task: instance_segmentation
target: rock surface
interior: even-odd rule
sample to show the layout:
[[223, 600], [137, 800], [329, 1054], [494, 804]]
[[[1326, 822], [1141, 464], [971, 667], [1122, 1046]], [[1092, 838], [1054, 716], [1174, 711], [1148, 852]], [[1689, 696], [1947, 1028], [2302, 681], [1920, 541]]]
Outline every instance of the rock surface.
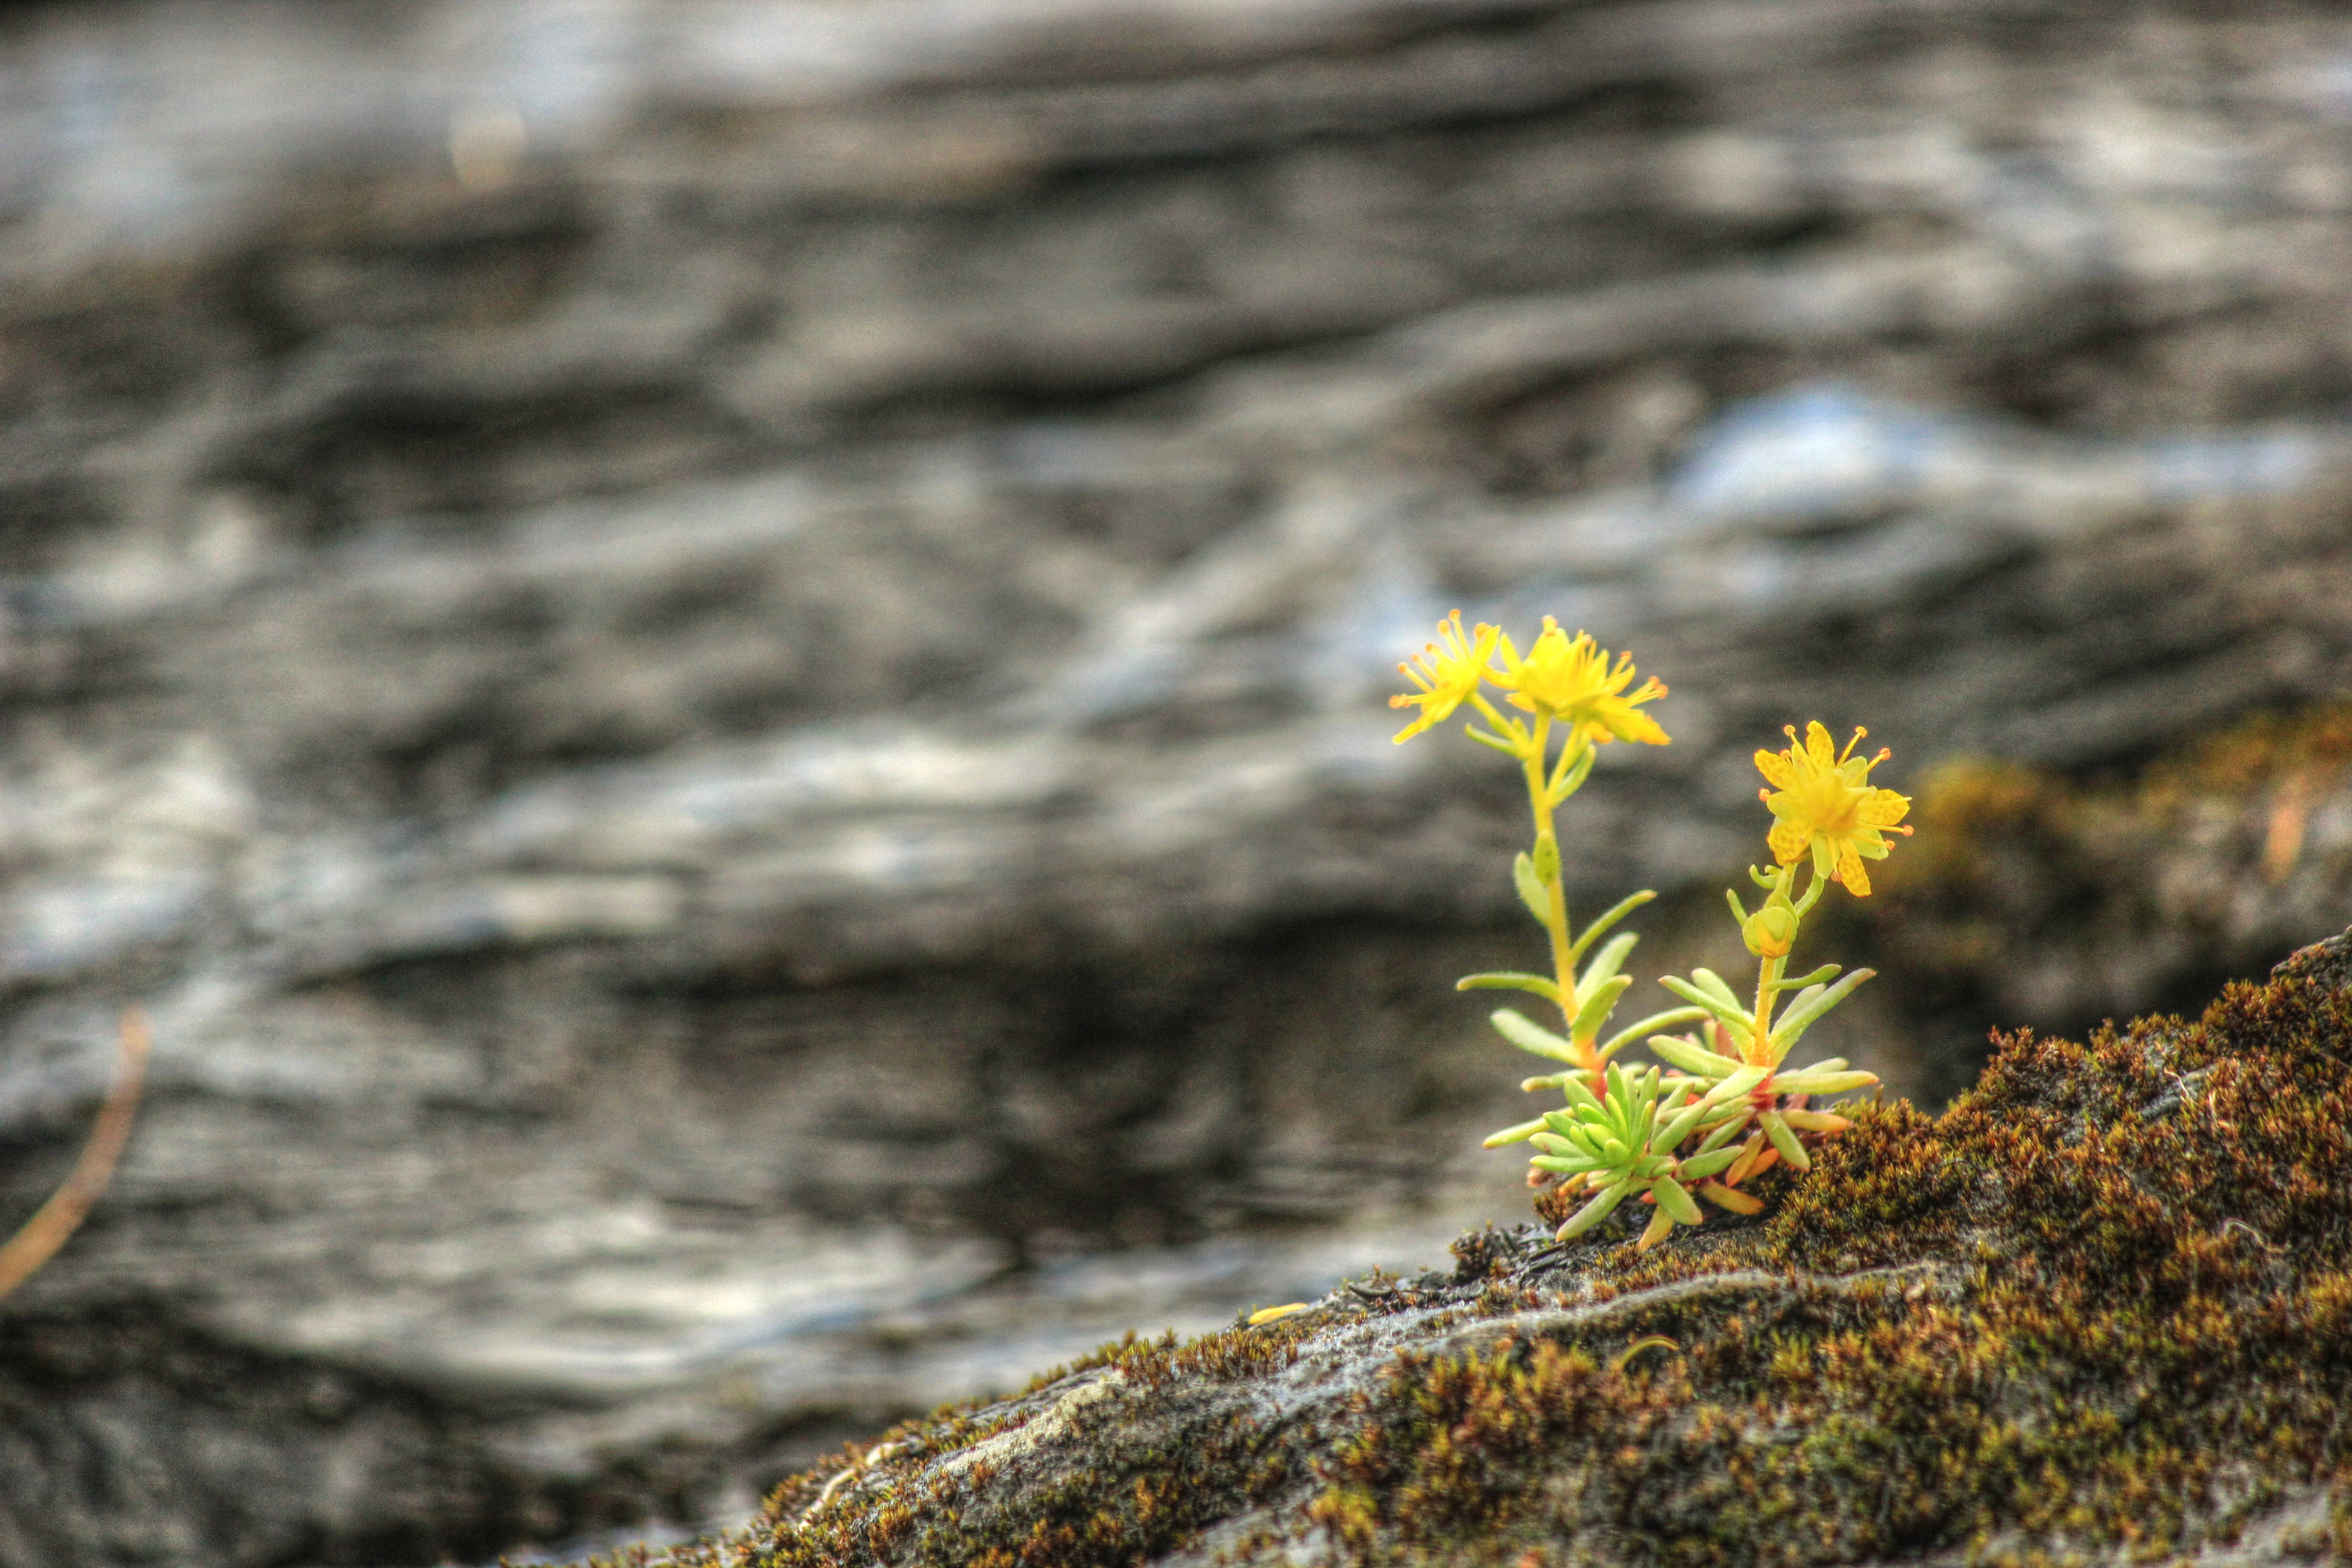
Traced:
[[[1965, 752], [2070, 771], [2126, 765], [2249, 710], [2352, 685], [2349, 22], [2324, 5], [2115, 14], [1997, 0], [1359, 4], [402, 5], [251, 8], [14, 6], [0, 22], [0, 543], [5, 880], [0, 887], [0, 1213], [27, 1212], [66, 1162], [104, 1080], [114, 1008], [141, 1000], [157, 1026], [153, 1096], [110, 1205], [0, 1318], [0, 1562], [421, 1563], [653, 1515], [710, 1517], [851, 1432], [1018, 1378], [1131, 1323], [1201, 1328], [1520, 1211], [1514, 1167], [1471, 1139], [1517, 1114], [1516, 1070], [1446, 984], [1522, 952], [1500, 867], [1519, 829], [1507, 779], [1444, 737], [1391, 748], [1391, 668], [1444, 610], [1585, 625], [1670, 681], [1673, 746], [1612, 759], [1577, 805], [1579, 894], [1691, 893], [1756, 853], [1750, 750], [1791, 720], [1869, 724], [1910, 770]], [[1920, 1089], [1956, 1079], [1861, 1026], [1843, 1048]]]
[[1996, 1563], [2169, 1561], [2240, 1564], [2352, 1560], [2352, 1442], [2342, 1430], [2352, 1311], [2352, 1131], [2341, 1089], [2352, 1055], [2352, 932], [2294, 955], [2266, 984], [2234, 985], [2193, 1026], [2164, 1017], [2076, 1044], [2011, 1037], [1979, 1088], [1935, 1121], [1905, 1106], [1864, 1110], [1761, 1221], [1723, 1215], [1643, 1257], [1622, 1237], [1547, 1246], [1530, 1230], [1465, 1237], [1453, 1274], [1349, 1286], [1301, 1312], [1193, 1342], [1115, 1345], [1014, 1400], [914, 1425], [782, 1488], [766, 1516], [735, 1537], [660, 1556], [665, 1568], [896, 1564], [1073, 1568], [1136, 1563]]

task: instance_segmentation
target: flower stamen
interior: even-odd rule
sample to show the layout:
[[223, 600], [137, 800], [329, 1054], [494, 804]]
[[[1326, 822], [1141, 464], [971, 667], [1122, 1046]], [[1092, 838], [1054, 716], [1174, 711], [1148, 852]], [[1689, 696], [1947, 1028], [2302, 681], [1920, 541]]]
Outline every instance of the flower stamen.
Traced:
[[1393, 738], [1398, 744], [1447, 719], [1462, 702], [1474, 696], [1482, 681], [1495, 677], [1487, 666], [1500, 634], [1498, 627], [1481, 623], [1473, 631], [1465, 632], [1458, 608], [1439, 624], [1439, 640], [1427, 645], [1422, 654], [1397, 667], [1420, 690], [1391, 697], [1391, 708], [1420, 707], [1422, 714]]

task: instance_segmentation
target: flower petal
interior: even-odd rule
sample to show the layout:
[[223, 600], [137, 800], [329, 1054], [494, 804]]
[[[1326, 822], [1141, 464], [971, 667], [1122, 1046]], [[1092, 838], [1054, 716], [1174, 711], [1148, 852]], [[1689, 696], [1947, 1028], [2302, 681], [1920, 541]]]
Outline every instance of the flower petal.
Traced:
[[1618, 738], [1643, 743], [1660, 745], [1670, 743], [1670, 738], [1658, 723], [1647, 715], [1628, 707], [1602, 713], [1600, 721]]
[[1393, 737], [1393, 742], [1400, 744], [1432, 727], [1440, 721], [1440, 715], [1425, 710], [1423, 713]]
[[1804, 824], [1790, 820], [1777, 822], [1768, 837], [1768, 844], [1779, 864], [1785, 866], [1794, 864], [1804, 856], [1811, 836]]
[[1785, 752], [1775, 752], [1759, 750], [1754, 753], [1754, 762], [1762, 776], [1779, 790], [1787, 791], [1796, 787], [1796, 773], [1790, 755]]
[[1869, 879], [1861, 859], [1851, 844], [1842, 844], [1838, 852], [1837, 879], [1855, 897], [1867, 897], [1871, 890]]
[[1899, 824], [1907, 814], [1910, 802], [1908, 798], [1892, 790], [1876, 788], [1859, 807], [1856, 819], [1862, 826], [1875, 828], [1888, 827]]

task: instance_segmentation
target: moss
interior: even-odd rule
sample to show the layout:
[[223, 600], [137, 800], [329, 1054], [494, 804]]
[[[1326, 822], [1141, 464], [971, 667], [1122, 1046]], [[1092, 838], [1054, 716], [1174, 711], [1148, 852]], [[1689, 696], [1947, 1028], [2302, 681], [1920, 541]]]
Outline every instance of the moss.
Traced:
[[1665, 1563], [1833, 1563], [1956, 1546], [2019, 1563], [2054, 1542], [2158, 1555], [2220, 1540], [2287, 1489], [2343, 1485], [2349, 1447], [2340, 1418], [2352, 1388], [2352, 994], [2300, 976], [2231, 989], [2194, 1026], [2157, 1019], [2078, 1045], [2020, 1036], [2005, 1041], [1981, 1088], [1937, 1121], [1903, 1105], [1864, 1111], [1762, 1226], [1704, 1256], [1673, 1250], [1611, 1270], [1619, 1293], [1740, 1268], [1767, 1279], [1738, 1309], [1663, 1309], [1616, 1331], [1676, 1333], [1680, 1350], [1669, 1370], [1612, 1370], [1596, 1346], [1529, 1339], [1482, 1359], [1399, 1363], [1343, 1445], [1314, 1517], [1358, 1562], [1512, 1561], [1522, 1548], [1580, 1541], [1610, 1559]]
[[2054, 1033], [2083, 1034], [2104, 1018], [2202, 1005], [2231, 976], [2259, 971], [2339, 926], [2352, 904], [2352, 865], [2340, 829], [2352, 803], [2352, 700], [2284, 715], [2260, 716], [2129, 773], [2086, 780], [1999, 762], [1946, 763], [1919, 782], [1912, 818], [1918, 835], [1880, 868], [1878, 896], [1840, 907], [1832, 946], [1901, 979], [1873, 1004], [1894, 1011], [1917, 1065], [1916, 1090], [1939, 1101], [1966, 1089], [1985, 1063], [1988, 1030], [2025, 1021]]
[[2285, 779], [2352, 768], [2352, 702], [2335, 702], [2289, 713], [2261, 714], [2197, 744], [2178, 759], [2155, 767], [2143, 790], [2153, 805], [2197, 795], [2246, 796]]
[[[1883, 868], [1882, 899], [1869, 912], [1911, 938], [1906, 958], [1936, 965], [1955, 977], [1985, 974], [2054, 941], [2069, 945], [2099, 925], [2144, 941], [2151, 928], [2196, 921], [2213, 891], [2236, 881], [2270, 888], [2313, 866], [2306, 832], [2314, 807], [2352, 778], [2352, 702], [2336, 702], [2290, 714], [2263, 714], [2147, 765], [2134, 777], [2090, 784], [2011, 763], [1962, 759], [1943, 763], [1921, 781], [1912, 817], [1917, 837]], [[2193, 853], [2206, 898], [2170, 910], [2158, 873]]]
[[[1559, 1249], [1530, 1230], [1465, 1237], [1452, 1275], [1369, 1282], [1295, 1318], [1189, 1342], [1126, 1341], [1012, 1405], [922, 1423], [828, 1508], [806, 1511], [836, 1469], [789, 1483], [750, 1537], [650, 1560], [671, 1564], [986, 1564], [990, 1568], [1093, 1568], [1221, 1547], [1230, 1561], [1509, 1564], [1824, 1564], [1956, 1551], [1985, 1563], [2170, 1559], [2263, 1527], [2285, 1556], [2352, 1561], [2352, 939], [2338, 939], [2263, 984], [2233, 985], [2194, 1024], [2164, 1017], [2071, 1041], [2010, 1036], [1978, 1089], [1939, 1119], [1901, 1104], [1864, 1110], [1760, 1222], [1727, 1218], [1643, 1256], [1612, 1240]], [[1006, 1433], [1047, 1434], [1019, 1452]]]
[[1920, 831], [1905, 855], [1888, 862], [1882, 879], [1889, 887], [1942, 883], [1985, 870], [1988, 837], [2000, 832], [2022, 831], [2071, 840], [2116, 829], [2127, 821], [2158, 829], [2177, 825], [2182, 813], [2200, 801], [2243, 801], [2294, 795], [2352, 771], [2352, 701], [2337, 701], [2287, 713], [2263, 713], [2153, 762], [2132, 778], [2084, 785], [2051, 772], [2003, 762], [1962, 758], [1938, 765], [1920, 784], [1912, 820]]

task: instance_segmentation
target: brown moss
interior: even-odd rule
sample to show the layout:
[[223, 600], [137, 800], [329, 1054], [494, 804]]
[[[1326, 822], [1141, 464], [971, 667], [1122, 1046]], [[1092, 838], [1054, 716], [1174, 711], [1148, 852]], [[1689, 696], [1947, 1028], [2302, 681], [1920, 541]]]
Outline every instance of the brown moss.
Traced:
[[2336, 702], [2294, 712], [2258, 715], [2191, 748], [2183, 757], [2155, 768], [2143, 790], [2154, 804], [2200, 795], [2243, 796], [2295, 776], [2336, 773], [2352, 767], [2352, 702]]
[[1904, 854], [1888, 861], [1878, 879], [1888, 889], [1944, 884], [1987, 870], [1989, 840], [2000, 835], [2021, 834], [2073, 843], [2095, 835], [2172, 827], [2192, 804], [2202, 801], [2249, 802], [2333, 783], [2352, 769], [2352, 701], [2339, 701], [2291, 712], [2259, 714], [2152, 763], [2132, 779], [2080, 784], [2057, 773], [1988, 759], [1957, 759], [1938, 765], [1919, 783], [1911, 820], [1919, 831]]
[[[790, 1484], [751, 1538], [653, 1560], [674, 1565], [988, 1564], [988, 1568], [1083, 1568], [1153, 1562], [1229, 1521], [1233, 1560], [1276, 1563], [1296, 1548], [1359, 1563], [1813, 1564], [1958, 1550], [1985, 1563], [2168, 1558], [2229, 1541], [2291, 1503], [2303, 1510], [2275, 1544], [2290, 1556], [2352, 1558], [2352, 939], [2262, 985], [2232, 985], [2194, 1025], [2160, 1017], [2081, 1042], [2010, 1036], [1979, 1089], [1937, 1120], [1904, 1105], [1865, 1110], [1762, 1221], [1706, 1227], [1643, 1256], [1614, 1241], [1559, 1249], [1504, 1231], [1465, 1237], [1453, 1276], [1375, 1283], [1297, 1317], [1189, 1342], [1126, 1341], [1014, 1405], [936, 1417], [830, 1508], [803, 1519], [828, 1471]], [[1041, 1418], [1056, 1422], [1048, 1458], [947, 1465], [942, 1458]], [[1252, 1388], [1329, 1388], [1311, 1416], [1273, 1417]], [[1102, 1396], [1048, 1405], [1107, 1378]]]
[[[2080, 916], [2085, 901], [2131, 893], [2138, 883], [2130, 868], [2151, 865], [2187, 837], [2200, 838], [2203, 849], [2271, 882], [2281, 880], [2305, 858], [2305, 828], [2314, 805], [2352, 781], [2352, 701], [2325, 704], [2290, 714], [2263, 714], [2152, 763], [2132, 778], [2084, 784], [2054, 773], [1992, 760], [1961, 758], [1940, 764], [1919, 782], [1911, 819], [1917, 836], [1883, 868], [1879, 912], [1956, 901], [1985, 916], [2018, 911], [1996, 909], [1998, 889], [2031, 889], [2049, 916]], [[2024, 938], [2024, 927], [1974, 931], [1993, 947]]]
[[[2020, 1036], [2006, 1041], [1980, 1089], [1937, 1121], [1904, 1106], [1865, 1111], [1759, 1230], [1704, 1256], [1669, 1249], [1612, 1272], [1621, 1293], [1739, 1268], [1785, 1281], [1712, 1316], [1672, 1308], [1612, 1328], [1616, 1342], [1654, 1328], [1676, 1333], [1681, 1352], [1665, 1372], [1612, 1371], [1594, 1343], [1520, 1342], [1485, 1359], [1400, 1363], [1338, 1453], [1313, 1516], [1354, 1562], [1506, 1561], [1528, 1543], [1580, 1542], [1612, 1558], [1665, 1563], [1829, 1563], [1970, 1545], [2005, 1562], [2055, 1544], [2160, 1555], [2221, 1540], [2290, 1488], [2337, 1486], [2352, 1452], [2340, 1427], [2352, 1384], [2352, 994], [2302, 977], [2230, 989], [2195, 1026], [2158, 1019], [2079, 1045]], [[1882, 1289], [1849, 1288], [1868, 1270], [1890, 1270]]]
[[2123, 776], [2088, 782], [2005, 763], [1958, 761], [1938, 767], [1918, 783], [1911, 820], [1918, 834], [1882, 867], [1877, 897], [1839, 908], [1835, 945], [1902, 979], [1898, 992], [1885, 994], [1927, 1061], [1953, 1063], [1954, 1071], [1925, 1086], [1939, 1099], [1962, 1088], [1983, 1060], [1982, 1043], [1990, 1026], [2029, 1021], [2057, 1033], [2083, 1033], [2105, 1017], [2200, 1005], [2231, 975], [2258, 971], [2337, 927], [2352, 904], [2352, 864], [2331, 824], [2352, 804], [2352, 701], [2258, 718]]

